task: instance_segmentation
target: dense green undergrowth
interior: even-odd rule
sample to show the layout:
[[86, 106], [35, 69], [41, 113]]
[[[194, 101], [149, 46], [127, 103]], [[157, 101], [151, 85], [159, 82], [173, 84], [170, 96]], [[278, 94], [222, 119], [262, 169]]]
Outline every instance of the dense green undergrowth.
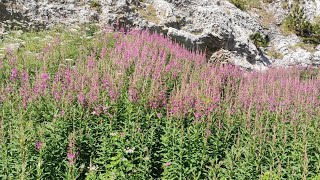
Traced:
[[308, 20], [305, 16], [304, 9], [300, 7], [301, 6], [297, 3], [296, 3], [289, 14], [284, 21], [284, 24], [286, 28], [292, 31], [299, 36], [302, 37], [304, 42], [317, 45], [320, 44], [320, 24], [318, 23], [313, 23]]
[[2, 45], [12, 42], [21, 41], [23, 45], [19, 50], [3, 49], [5, 56], [0, 61], [0, 179], [200, 179], [318, 179], [320, 172], [319, 92], [320, 78], [317, 70], [295, 68], [287, 69], [273, 69], [263, 73], [249, 73], [232, 66], [223, 66], [207, 64], [203, 54], [189, 52], [178, 45], [163, 37], [145, 32], [135, 31], [126, 34], [104, 30], [95, 33], [89, 29], [70, 31], [59, 30], [8, 35]]

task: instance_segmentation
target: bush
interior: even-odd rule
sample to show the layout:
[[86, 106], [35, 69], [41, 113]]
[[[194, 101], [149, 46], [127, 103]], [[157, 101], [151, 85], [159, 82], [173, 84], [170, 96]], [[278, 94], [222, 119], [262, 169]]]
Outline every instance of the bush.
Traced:
[[316, 23], [317, 24], [314, 24], [307, 20], [304, 13], [304, 9], [302, 8], [297, 4], [296, 3], [291, 12], [287, 17], [284, 22], [285, 27], [290, 30], [291, 30], [297, 35], [303, 38], [303, 41], [309, 43], [315, 44], [319, 44], [320, 42], [320, 25]]
[[[231, 0], [231, 3], [235, 5], [238, 8], [244, 11], [251, 8], [259, 8], [261, 7], [261, 3], [260, 0]], [[263, 3], [271, 3], [275, 0], [263, 0]]]
[[102, 6], [98, 1], [94, 0], [95, 1], [91, 1], [90, 6], [92, 8], [98, 12], [101, 13], [102, 9]]
[[232, 5], [233, 4], [238, 8], [244, 11], [246, 10], [246, 1], [244, 0], [231, 0]]
[[301, 68], [273, 69], [262, 72], [247, 72], [230, 65], [214, 65], [206, 61], [205, 54], [200, 52], [190, 52], [167, 38], [144, 31], [113, 32], [108, 28], [90, 38], [84, 38], [85, 29], [69, 32], [43, 32], [22, 34], [20, 38], [26, 41], [24, 49], [16, 52], [6, 50], [6, 57], [0, 61], [0, 179], [143, 179], [310, 179], [320, 173], [319, 165], [320, 141], [320, 95], [320, 76]]
[[300, 72], [300, 80], [304, 80], [315, 79], [318, 77], [319, 71], [318, 69], [306, 69]]
[[255, 33], [250, 35], [250, 38], [254, 43], [256, 47], [267, 47], [269, 43], [270, 40], [268, 36], [266, 35], [262, 35], [261, 33], [257, 32]]

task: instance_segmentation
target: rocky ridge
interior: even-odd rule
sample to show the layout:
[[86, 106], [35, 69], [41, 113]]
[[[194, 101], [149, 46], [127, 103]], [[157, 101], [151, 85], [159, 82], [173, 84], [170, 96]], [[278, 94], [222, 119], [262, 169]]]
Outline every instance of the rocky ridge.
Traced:
[[[262, 9], [256, 8], [251, 9], [246, 12], [239, 9], [227, 0], [146, 0], [37, 0], [15, 0], [13, 1], [1, 0], [0, 5], [1, 14], [0, 19], [2, 29], [9, 29], [13, 27], [22, 27], [23, 29], [34, 28], [49, 28], [57, 24], [73, 25], [77, 24], [94, 23], [115, 25], [116, 23], [120, 23], [128, 28], [135, 27], [159, 32], [167, 35], [176, 41], [183, 44], [186, 48], [206, 50], [209, 61], [226, 61], [249, 69], [262, 70], [272, 66], [279, 66], [302, 65], [304, 66], [320, 64], [320, 46], [311, 49], [303, 46], [300, 38], [293, 34], [287, 35], [283, 34], [279, 26], [285, 17], [290, 11], [283, 6], [283, 0], [279, 0], [268, 4], [264, 4]], [[312, 21], [319, 16], [320, 8], [320, 0], [306, 1], [303, 6], [304, 6], [307, 17]], [[267, 35], [270, 39], [270, 44], [265, 48], [257, 47], [249, 36], [256, 32]], [[287, 1], [289, 8], [293, 2]], [[266, 17], [269, 21], [265, 22]]]

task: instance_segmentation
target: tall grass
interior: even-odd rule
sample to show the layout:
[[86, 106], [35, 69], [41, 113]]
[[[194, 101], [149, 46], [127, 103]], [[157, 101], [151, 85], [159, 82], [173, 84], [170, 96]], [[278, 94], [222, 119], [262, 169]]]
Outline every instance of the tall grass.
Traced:
[[[2, 179], [172, 179], [298, 179], [317, 178], [320, 170], [320, 135], [319, 131], [320, 79], [318, 70], [301, 68], [273, 69], [263, 72], [247, 72], [231, 65], [215, 65], [206, 62], [205, 55], [199, 52], [189, 52], [179, 45], [160, 35], [134, 30], [125, 34], [104, 30], [93, 38], [82, 37], [81, 32], [50, 32], [52, 36], [40, 46], [40, 37], [39, 43], [27, 42], [22, 50], [14, 51], [6, 48], [5, 58], [0, 59], [0, 174]], [[21, 36], [38, 36], [42, 33], [27, 34]]]

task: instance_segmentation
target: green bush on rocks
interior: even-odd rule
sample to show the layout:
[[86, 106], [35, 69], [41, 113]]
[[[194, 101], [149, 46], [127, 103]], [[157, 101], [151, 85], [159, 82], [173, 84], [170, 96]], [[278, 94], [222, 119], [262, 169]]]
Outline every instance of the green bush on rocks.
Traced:
[[285, 27], [292, 31], [297, 35], [303, 38], [303, 41], [307, 43], [318, 44], [320, 43], [320, 25], [317, 23], [313, 23], [309, 22], [305, 16], [303, 8], [302, 8], [297, 4], [296, 4], [289, 15], [287, 17], [284, 21], [284, 23]]
[[268, 36], [266, 35], [262, 35], [261, 33], [257, 32], [255, 33], [250, 35], [250, 39], [252, 40], [256, 47], [267, 47], [269, 43], [270, 40]]

